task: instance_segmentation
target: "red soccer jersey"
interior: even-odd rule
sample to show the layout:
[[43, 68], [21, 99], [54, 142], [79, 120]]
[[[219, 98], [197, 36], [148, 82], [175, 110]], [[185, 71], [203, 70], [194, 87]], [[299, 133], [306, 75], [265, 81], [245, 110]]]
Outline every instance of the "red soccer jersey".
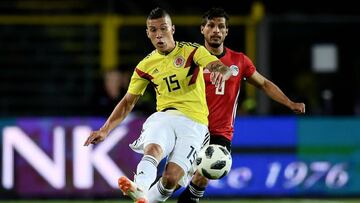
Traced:
[[206, 86], [206, 98], [209, 111], [209, 117], [208, 115], [209, 125], [209, 130], [212, 135], [218, 136], [222, 136], [226, 138], [231, 141], [233, 136], [233, 127], [234, 119], [236, 115], [237, 104], [238, 98], [240, 92], [241, 80], [244, 78], [249, 78], [255, 72], [256, 68], [248, 57], [242, 53], [236, 52], [230, 49], [225, 48], [225, 52], [218, 57], [225, 65], [229, 66], [232, 71], [232, 76], [217, 89], [214, 84], [211, 83], [210, 78], [210, 72], [206, 70], [204, 71], [204, 75]]

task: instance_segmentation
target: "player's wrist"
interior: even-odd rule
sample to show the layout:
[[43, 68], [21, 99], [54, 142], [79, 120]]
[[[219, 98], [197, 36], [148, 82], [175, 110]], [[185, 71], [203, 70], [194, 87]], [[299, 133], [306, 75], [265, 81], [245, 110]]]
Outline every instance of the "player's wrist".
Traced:
[[232, 74], [232, 72], [230, 68], [226, 66], [222, 66], [221, 69], [221, 73], [222, 73], [224, 78], [226, 79], [230, 78], [230, 77]]
[[100, 128], [99, 131], [103, 133], [102, 134], [106, 135], [105, 136], [106, 138], [108, 134], [110, 130], [109, 130], [107, 126], [104, 126]]

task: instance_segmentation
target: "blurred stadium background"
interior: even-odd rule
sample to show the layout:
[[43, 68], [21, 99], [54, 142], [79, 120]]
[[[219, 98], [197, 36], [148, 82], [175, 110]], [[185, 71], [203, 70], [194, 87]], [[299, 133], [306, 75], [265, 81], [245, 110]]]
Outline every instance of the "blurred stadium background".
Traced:
[[358, 48], [360, 44], [360, 13], [358, 7], [349, 2], [307, 1], [252, 1], [248, 0], [230, 1], [176, 1], [154, 0], [143, 1], [117, 0], [1, 0], [0, 5], [0, 86], [0, 201], [9, 202], [90, 202], [129, 202], [117, 189], [116, 182], [121, 173], [131, 176], [140, 157], [128, 149], [128, 144], [136, 138], [147, 115], [154, 111], [154, 94], [150, 91], [141, 98], [130, 117], [102, 144], [94, 148], [86, 148], [82, 146], [90, 130], [99, 128], [125, 91], [134, 65], [153, 49], [145, 34], [145, 18], [149, 11], [156, 6], [161, 6], [169, 11], [176, 26], [175, 40], [203, 42], [199, 29], [202, 13], [214, 6], [223, 7], [230, 15], [230, 32], [225, 44], [232, 49], [245, 52], [256, 64], [258, 70], [281, 87], [284, 92], [295, 100], [305, 102], [307, 106], [306, 116], [296, 116], [251, 87], [243, 84], [236, 123], [233, 157], [234, 161], [232, 172], [224, 179], [212, 182], [206, 193], [206, 201], [214, 199], [218, 202], [360, 202], [360, 60]]

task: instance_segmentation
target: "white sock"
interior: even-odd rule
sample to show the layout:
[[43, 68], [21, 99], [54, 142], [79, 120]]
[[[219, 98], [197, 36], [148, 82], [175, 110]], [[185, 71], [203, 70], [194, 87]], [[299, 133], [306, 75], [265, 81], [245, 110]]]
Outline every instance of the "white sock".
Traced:
[[153, 203], [164, 202], [171, 196], [174, 191], [174, 189], [168, 189], [164, 188], [163, 183], [162, 185], [161, 178], [158, 182], [151, 187], [148, 193], [148, 199], [149, 203]]
[[155, 180], [157, 175], [157, 168], [158, 162], [153, 156], [149, 155], [144, 155], [143, 157], [137, 166], [137, 172], [134, 179], [138, 187], [139, 187], [146, 193], [149, 189], [151, 185]]

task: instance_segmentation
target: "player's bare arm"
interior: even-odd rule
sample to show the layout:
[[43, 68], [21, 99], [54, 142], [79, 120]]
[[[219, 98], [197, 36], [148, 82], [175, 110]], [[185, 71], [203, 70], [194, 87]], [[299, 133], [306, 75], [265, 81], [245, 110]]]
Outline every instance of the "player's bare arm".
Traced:
[[219, 60], [218, 60], [208, 64], [205, 68], [208, 69], [211, 73], [211, 80], [215, 85], [217, 87], [223, 82], [221, 81], [225, 81], [229, 79], [231, 75], [231, 71], [229, 67], [225, 65]]
[[248, 79], [249, 83], [264, 91], [269, 97], [278, 102], [286, 106], [294, 112], [294, 113], [299, 114], [304, 114], [305, 112], [305, 105], [304, 103], [300, 103], [294, 102], [287, 97], [282, 91], [279, 87], [256, 71], [255, 71], [253, 75]]
[[135, 95], [128, 93], [126, 93], [126, 94], [122, 99], [117, 105], [103, 126], [97, 131], [92, 131], [84, 144], [84, 146], [88, 146], [90, 144], [96, 144], [103, 141], [107, 136], [112, 129], [116, 127], [119, 123], [123, 121], [128, 114], [130, 113], [140, 97], [140, 95]]

